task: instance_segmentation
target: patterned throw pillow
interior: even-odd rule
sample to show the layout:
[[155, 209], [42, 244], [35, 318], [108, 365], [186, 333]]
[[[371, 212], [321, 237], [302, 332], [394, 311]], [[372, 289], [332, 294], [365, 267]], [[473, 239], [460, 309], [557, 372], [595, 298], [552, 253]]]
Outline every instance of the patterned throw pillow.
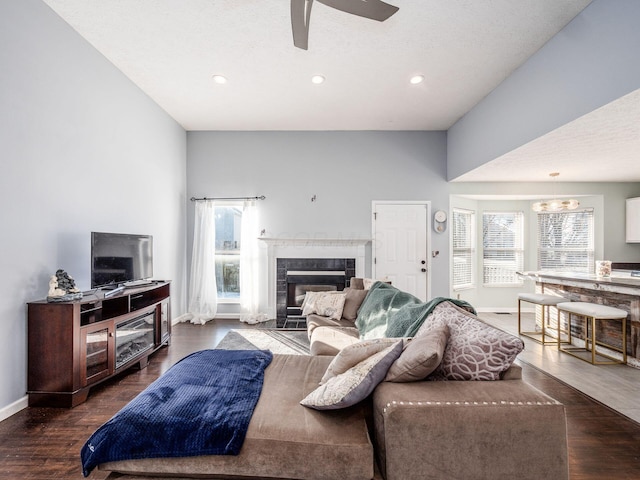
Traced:
[[398, 342], [398, 338], [384, 338], [380, 339], [375, 339], [360, 341], [345, 347], [339, 351], [330, 364], [320, 382], [320, 384], [326, 383], [329, 379], [345, 372], [362, 361]]
[[315, 302], [315, 310], [318, 315], [325, 316], [335, 320], [341, 320], [343, 310], [345, 303], [345, 294], [331, 294], [323, 293], [318, 296]]
[[449, 326], [443, 325], [431, 330], [418, 337], [410, 338], [404, 340], [405, 344], [403, 351], [399, 357], [390, 368], [384, 380], [390, 382], [411, 382], [423, 380], [431, 374], [440, 365], [449, 337]]
[[384, 378], [390, 366], [398, 357], [402, 350], [402, 341], [396, 341], [396, 343], [374, 354], [343, 373], [331, 378], [323, 385], [314, 390], [301, 401], [300, 405], [319, 410], [329, 410], [349, 407], [365, 399]]
[[344, 308], [345, 302], [346, 294], [340, 291], [330, 291], [326, 292], [307, 292], [302, 307], [302, 314], [305, 316], [311, 314], [316, 314], [329, 317], [336, 320], [340, 320]]
[[509, 368], [517, 356], [524, 349], [524, 344], [520, 338], [486, 324], [476, 316], [456, 306], [450, 302], [441, 302], [427, 318], [416, 334], [419, 337], [434, 329], [445, 325], [449, 326], [450, 336], [441, 363], [428, 380], [499, 380], [501, 374]]

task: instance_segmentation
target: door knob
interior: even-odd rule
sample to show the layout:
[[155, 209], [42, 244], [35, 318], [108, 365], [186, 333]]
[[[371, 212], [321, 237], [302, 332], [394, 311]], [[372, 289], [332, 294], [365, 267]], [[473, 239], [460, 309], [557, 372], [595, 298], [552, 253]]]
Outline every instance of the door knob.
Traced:
[[426, 260], [422, 260], [421, 263], [423, 265], [427, 264], [426, 263]]
[[422, 273], [423, 271], [423, 273], [427, 271], [426, 268], [422, 268], [421, 271]]

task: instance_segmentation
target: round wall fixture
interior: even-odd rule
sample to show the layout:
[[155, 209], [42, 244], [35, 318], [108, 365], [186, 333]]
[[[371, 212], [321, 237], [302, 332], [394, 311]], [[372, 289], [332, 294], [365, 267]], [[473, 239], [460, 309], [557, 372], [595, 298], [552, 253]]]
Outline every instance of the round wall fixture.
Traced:
[[434, 222], [433, 229], [438, 233], [445, 233], [446, 227], [447, 215], [445, 211], [439, 210], [434, 213]]

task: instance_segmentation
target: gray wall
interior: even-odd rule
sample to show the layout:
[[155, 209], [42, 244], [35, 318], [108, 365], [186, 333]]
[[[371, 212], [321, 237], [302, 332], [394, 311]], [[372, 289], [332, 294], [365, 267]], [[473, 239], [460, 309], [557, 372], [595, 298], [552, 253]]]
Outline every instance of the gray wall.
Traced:
[[[266, 229], [266, 237], [333, 238], [371, 238], [371, 209], [373, 200], [408, 201], [431, 200], [432, 211], [448, 209], [448, 187], [446, 182], [445, 151], [446, 136], [444, 132], [188, 132], [188, 196], [242, 196], [265, 195], [267, 200], [258, 203], [261, 229]], [[432, 249], [442, 252], [432, 263], [432, 295], [445, 295], [448, 291], [448, 236], [433, 234]], [[192, 229], [194, 207], [189, 205], [189, 233]], [[314, 194], [318, 199], [314, 202], [309, 201]]]
[[[480, 214], [486, 208], [520, 209], [529, 212], [531, 200], [522, 200], [526, 197], [549, 198], [552, 183], [547, 182], [525, 183], [447, 183], [444, 179], [444, 134], [440, 132], [188, 132], [188, 196], [242, 196], [265, 195], [268, 199], [258, 203], [261, 229], [265, 228], [267, 237], [371, 238], [371, 200], [430, 200], [434, 211], [441, 209], [448, 211], [454, 205], [475, 206]], [[596, 252], [604, 258], [622, 262], [640, 262], [640, 244], [625, 244], [625, 198], [640, 196], [640, 183], [559, 183], [553, 186], [558, 193], [579, 196], [584, 206], [594, 206], [596, 218]], [[449, 254], [450, 228], [445, 235], [431, 233], [432, 249], [441, 252], [432, 262], [432, 296], [456, 296], [449, 288], [450, 269]], [[459, 293], [479, 309], [507, 309], [515, 307], [516, 289], [494, 288], [480, 288]], [[188, 245], [192, 243], [193, 203], [188, 206]], [[484, 196], [484, 201], [461, 199], [465, 196]], [[529, 258], [528, 268], [535, 269], [534, 259]], [[318, 197], [316, 202], [309, 201], [314, 194]], [[490, 204], [486, 199], [490, 196], [494, 199]], [[226, 312], [221, 305], [219, 312]]]
[[638, 59], [640, 4], [637, 0], [595, 0], [581, 13], [448, 131], [448, 179], [452, 180], [465, 173], [612, 101], [640, 87], [640, 63]]
[[2, 327], [0, 345], [0, 409], [10, 410], [23, 401], [27, 387], [26, 302], [46, 297], [49, 276], [59, 268], [67, 269], [84, 291], [90, 287], [89, 269], [90, 235], [91, 230], [154, 234], [155, 278], [173, 279], [173, 315], [184, 312], [184, 258], [186, 247], [186, 132], [40, 0], [0, 1], [0, 147], [2, 154], [2, 174], [0, 178], [1, 226], [0, 323]]

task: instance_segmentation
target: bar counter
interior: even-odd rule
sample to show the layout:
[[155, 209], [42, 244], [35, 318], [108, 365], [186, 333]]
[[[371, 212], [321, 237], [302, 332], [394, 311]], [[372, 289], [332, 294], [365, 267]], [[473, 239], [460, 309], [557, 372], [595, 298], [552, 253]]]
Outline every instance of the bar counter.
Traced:
[[[627, 321], [627, 346], [628, 364], [635, 367], [640, 368], [640, 277], [631, 277], [629, 272], [618, 272], [614, 270], [610, 277], [599, 277], [594, 274], [545, 271], [534, 271], [518, 272], [519, 275], [536, 283], [536, 292], [562, 296], [568, 300], [602, 304], [626, 310], [629, 314]], [[611, 344], [621, 346], [621, 334], [618, 322], [599, 322], [598, 337]], [[580, 338], [584, 338], [581, 327], [574, 325], [574, 333]]]

